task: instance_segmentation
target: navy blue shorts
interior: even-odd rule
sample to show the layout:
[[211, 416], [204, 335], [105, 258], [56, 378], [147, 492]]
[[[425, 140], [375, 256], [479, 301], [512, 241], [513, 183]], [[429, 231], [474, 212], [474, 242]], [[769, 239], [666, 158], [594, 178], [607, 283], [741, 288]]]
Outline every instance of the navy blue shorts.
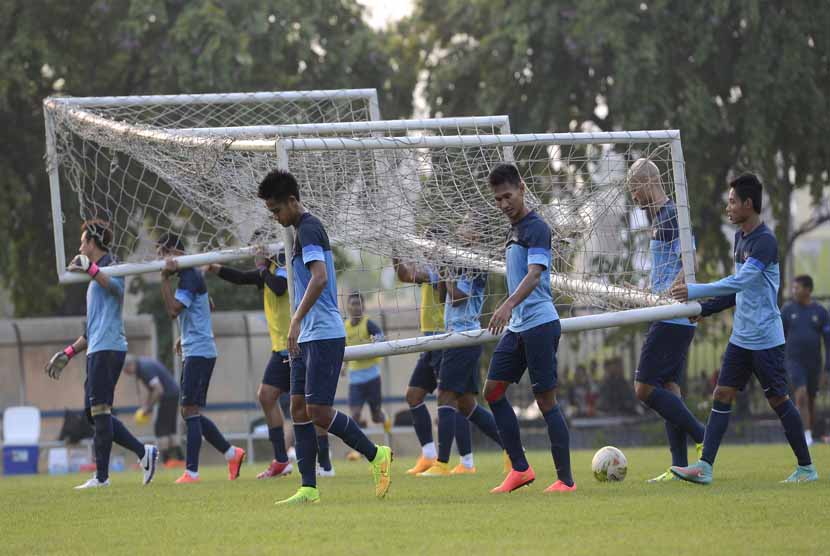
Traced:
[[105, 350], [92, 353], [87, 355], [86, 368], [86, 376], [84, 385], [85, 399], [85, 408], [89, 409], [94, 406], [103, 405], [112, 406], [114, 401], [114, 391], [124, 364], [126, 352]]
[[807, 391], [810, 396], [815, 396], [818, 390], [819, 377], [821, 370], [821, 363], [820, 359], [810, 363], [789, 358], [785, 360], [785, 368], [787, 369], [792, 388], [795, 389], [806, 387]]
[[154, 434], [156, 438], [160, 438], [176, 434], [176, 428], [179, 412], [178, 408], [179, 404], [178, 396], [165, 396], [160, 399], [157, 407], [156, 416], [154, 424]]
[[278, 389], [282, 392], [290, 392], [290, 386], [291, 369], [289, 356], [287, 351], [273, 352], [273, 350], [265, 370], [261, 383]]
[[754, 373], [760, 384], [767, 398], [786, 396], [788, 392], [788, 386], [787, 375], [784, 364], [784, 345], [764, 350], [750, 350], [739, 347], [729, 342], [724, 354], [718, 380], [718, 385], [736, 388], [742, 391]]
[[443, 351], [438, 350], [434, 351], [429, 351], [421, 353], [412, 374], [408, 386], [420, 388], [431, 393], [437, 388], [437, 383], [438, 373], [441, 366]]
[[459, 394], [472, 393], [478, 394], [479, 390], [479, 368], [481, 356], [483, 352], [483, 345], [454, 348], [444, 350], [438, 377], [438, 390], [449, 391]]
[[368, 404], [372, 412], [378, 411], [381, 407], [382, 400], [381, 377], [377, 377], [364, 383], [352, 384], [349, 385], [349, 406], [352, 408], [362, 408], [364, 403]]
[[690, 345], [695, 333], [695, 327], [686, 325], [661, 322], [654, 322], [650, 326], [642, 347], [638, 367], [635, 373], [635, 381], [657, 387], [662, 387], [669, 383], [679, 383], [686, 366], [687, 358]]
[[529, 370], [533, 393], [542, 393], [557, 387], [557, 351], [562, 329], [558, 319], [518, 333], [508, 330], [498, 343], [491, 360], [488, 375], [489, 380], [518, 383], [526, 370]]
[[308, 404], [332, 406], [334, 402], [345, 350], [345, 338], [335, 338], [331, 339], [317, 340], [299, 343], [300, 354], [291, 358], [291, 395], [304, 395]]
[[181, 406], [194, 406], [203, 407], [206, 405], [207, 393], [215, 364], [217, 358], [208, 358], [197, 356], [189, 356], [184, 359], [181, 381]]

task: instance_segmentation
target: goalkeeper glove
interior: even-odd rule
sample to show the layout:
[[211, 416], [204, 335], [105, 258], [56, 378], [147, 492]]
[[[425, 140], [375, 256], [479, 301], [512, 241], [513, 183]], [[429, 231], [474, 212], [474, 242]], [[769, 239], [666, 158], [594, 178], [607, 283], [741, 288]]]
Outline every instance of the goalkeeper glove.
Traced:
[[71, 344], [63, 350], [54, 354], [46, 366], [45, 369], [46, 374], [51, 378], [55, 380], [59, 379], [63, 370], [70, 360], [76, 353], [75, 349]]
[[72, 272], [84, 272], [93, 278], [97, 275], [100, 269], [96, 263], [91, 261], [86, 255], [79, 254], [74, 257], [68, 266], [67, 269]]

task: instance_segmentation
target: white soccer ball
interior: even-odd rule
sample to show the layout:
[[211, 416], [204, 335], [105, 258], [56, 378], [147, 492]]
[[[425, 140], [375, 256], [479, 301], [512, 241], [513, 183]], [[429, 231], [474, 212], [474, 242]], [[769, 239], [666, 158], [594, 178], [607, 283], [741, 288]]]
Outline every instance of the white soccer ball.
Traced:
[[622, 451], [615, 447], [611, 446], [605, 446], [596, 452], [592, 460], [592, 469], [594, 477], [600, 482], [613, 481], [623, 481], [627, 473], [627, 460]]

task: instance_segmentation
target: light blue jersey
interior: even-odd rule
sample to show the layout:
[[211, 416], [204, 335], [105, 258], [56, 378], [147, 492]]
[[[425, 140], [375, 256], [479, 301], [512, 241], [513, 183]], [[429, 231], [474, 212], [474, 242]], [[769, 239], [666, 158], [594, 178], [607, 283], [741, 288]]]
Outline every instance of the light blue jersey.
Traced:
[[[109, 281], [109, 287], [105, 288], [93, 280], [89, 284], [86, 297], [87, 325], [86, 329], [87, 345], [87, 355], [100, 351], [127, 351], [127, 343], [124, 331], [122, 312], [125, 290], [125, 278], [110, 276]], [[100, 267], [110, 266], [114, 261], [110, 254], [106, 254], [95, 263]]]
[[304, 295], [312, 276], [308, 265], [315, 261], [325, 262], [328, 279], [326, 286], [320, 296], [302, 320], [299, 342], [341, 338], [346, 336], [345, 329], [338, 306], [336, 276], [332, 251], [326, 231], [319, 219], [309, 213], [303, 213], [296, 228], [296, 233], [292, 263], [294, 292], [294, 303], [299, 304]]
[[208, 358], [217, 358], [217, 352], [213, 335], [209, 297], [204, 277], [201, 271], [195, 268], [188, 268], [179, 271], [179, 283], [174, 297], [184, 306], [178, 317], [181, 333], [182, 354], [185, 358], [194, 356]]
[[455, 306], [452, 302], [449, 292], [446, 297], [445, 308], [445, 327], [448, 332], [458, 332], [481, 329], [480, 319], [487, 279], [487, 273], [465, 270], [458, 273], [455, 281], [456, 287], [464, 293], [467, 297]]
[[689, 300], [710, 297], [718, 298], [702, 304], [704, 317], [732, 306], [736, 306], [730, 343], [748, 350], [763, 350], [783, 345], [785, 341], [783, 326], [777, 300], [780, 278], [777, 244], [775, 237], [766, 225], [762, 223], [746, 237], [740, 230], [736, 233], [734, 253], [735, 273], [712, 284], [688, 284]]
[[536, 264], [544, 267], [539, 283], [524, 301], [513, 309], [508, 329], [514, 332], [521, 332], [560, 319], [553, 303], [550, 282], [551, 252], [551, 232], [548, 226], [535, 211], [531, 211], [517, 223], [512, 225], [506, 248], [507, 278], [509, 293], [512, 295], [527, 274], [529, 264]]
[[[676, 207], [672, 200], [667, 200], [652, 219], [652, 237], [650, 243], [651, 265], [651, 290], [655, 293], [660, 294], [667, 293], [675, 279], [683, 270], [682, 266], [681, 251]], [[661, 321], [668, 323], [689, 326], [697, 326], [689, 322], [688, 318], [677, 318]]]

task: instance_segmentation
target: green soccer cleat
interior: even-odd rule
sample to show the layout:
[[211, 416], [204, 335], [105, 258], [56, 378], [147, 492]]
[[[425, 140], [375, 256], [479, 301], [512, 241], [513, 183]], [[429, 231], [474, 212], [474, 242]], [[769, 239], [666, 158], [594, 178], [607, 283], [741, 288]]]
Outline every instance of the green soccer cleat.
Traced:
[[647, 480], [647, 483], [652, 483], [671, 482], [681, 480], [673, 474], [670, 468], [663, 473], [651, 479]]
[[674, 475], [680, 479], [697, 484], [711, 484], [713, 476], [712, 467], [708, 462], [700, 460], [697, 462], [687, 467], [672, 466], [670, 470]]
[[806, 466], [797, 466], [796, 470], [786, 479], [780, 482], [783, 483], [800, 483], [818, 481], [819, 476], [813, 464]]
[[379, 498], [384, 498], [391, 484], [391, 468], [393, 457], [393, 453], [390, 447], [386, 446], [378, 446], [376, 456], [370, 464], [370, 468], [372, 472], [376, 490], [376, 496]]
[[320, 495], [318, 489], [314, 487], [301, 486], [296, 493], [287, 499], [276, 502], [275, 505], [288, 505], [310, 503], [319, 503], [320, 499]]

